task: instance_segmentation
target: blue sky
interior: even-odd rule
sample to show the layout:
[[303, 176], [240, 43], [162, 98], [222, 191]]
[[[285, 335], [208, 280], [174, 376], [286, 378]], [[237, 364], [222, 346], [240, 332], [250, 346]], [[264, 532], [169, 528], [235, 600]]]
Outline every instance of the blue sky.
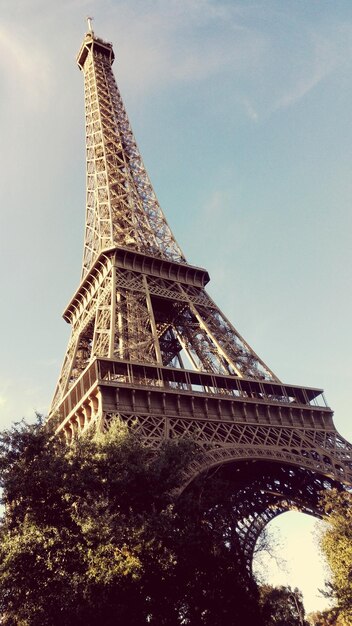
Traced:
[[116, 57], [114, 69], [142, 155], [167, 218], [190, 263], [207, 267], [211, 277], [209, 292], [244, 337], [282, 381], [324, 388], [340, 433], [352, 441], [349, 399], [351, 387], [351, 316], [352, 92], [352, 3], [348, 0], [245, 1], [205, 0], [94, 0], [2, 0], [0, 32], [0, 174], [0, 267], [2, 287], [0, 385], [0, 427], [35, 410], [45, 413], [55, 386], [70, 331], [60, 315], [78, 284], [81, 268], [85, 199], [83, 81], [74, 60], [86, 28], [84, 17], [93, 14], [95, 33], [114, 43]]

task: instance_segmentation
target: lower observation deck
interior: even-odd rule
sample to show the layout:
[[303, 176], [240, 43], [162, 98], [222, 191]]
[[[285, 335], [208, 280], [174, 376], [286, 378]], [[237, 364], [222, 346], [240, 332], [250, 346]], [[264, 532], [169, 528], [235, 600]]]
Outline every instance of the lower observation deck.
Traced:
[[257, 421], [260, 416], [265, 417], [267, 422], [288, 425], [307, 425], [307, 418], [311, 426], [327, 428], [334, 428], [332, 422], [332, 410], [327, 406], [322, 389], [311, 388], [210, 373], [102, 358], [95, 358], [64, 397], [58, 409], [61, 418], [60, 429], [64, 428], [85, 397], [98, 389], [103, 392], [101, 411], [105, 412], [127, 407], [133, 410], [170, 412], [178, 414], [182, 412], [202, 418], [253, 419]]
[[203, 449], [206, 466], [234, 460], [261, 459], [298, 465], [346, 483], [352, 484], [352, 447], [337, 432], [333, 423], [333, 412], [326, 404], [322, 391], [318, 389], [223, 375], [103, 358], [95, 358], [65, 395], [56, 412], [50, 415], [48, 419], [57, 421], [57, 434], [69, 442], [93, 426], [103, 430], [116, 415], [128, 423], [135, 423], [137, 430], [149, 446], [156, 447], [166, 438], [192, 437]]

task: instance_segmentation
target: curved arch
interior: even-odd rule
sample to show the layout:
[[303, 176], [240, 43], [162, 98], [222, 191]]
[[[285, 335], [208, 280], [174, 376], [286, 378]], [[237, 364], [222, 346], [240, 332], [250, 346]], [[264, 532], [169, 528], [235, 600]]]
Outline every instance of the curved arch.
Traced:
[[[316, 445], [309, 450], [305, 449], [299, 450], [284, 448], [280, 449], [272, 446], [234, 446], [226, 446], [210, 447], [204, 450], [190, 466], [185, 476], [184, 489], [201, 473], [219, 465], [250, 460], [290, 465], [325, 476], [327, 480], [332, 480], [347, 486], [352, 485], [350, 473], [351, 461], [341, 461], [335, 451], [329, 457], [327, 449], [320, 450]], [[349, 447], [349, 457], [352, 457], [352, 446], [343, 440]]]
[[[231, 508], [232, 523], [235, 529], [246, 570], [251, 575], [253, 557], [257, 540], [266, 525], [277, 516], [287, 511], [295, 509], [319, 518], [323, 512], [320, 502], [322, 490], [334, 488], [343, 489], [341, 482], [333, 478], [298, 464], [290, 464], [276, 460], [256, 459], [242, 459], [238, 458], [211, 464], [196, 473], [193, 465], [193, 479], [188, 480], [183, 491], [185, 494], [197, 488], [197, 484], [202, 484], [200, 492], [205, 493], [208, 485], [215, 481], [227, 486], [227, 501]], [[219, 492], [219, 505], [222, 497]]]

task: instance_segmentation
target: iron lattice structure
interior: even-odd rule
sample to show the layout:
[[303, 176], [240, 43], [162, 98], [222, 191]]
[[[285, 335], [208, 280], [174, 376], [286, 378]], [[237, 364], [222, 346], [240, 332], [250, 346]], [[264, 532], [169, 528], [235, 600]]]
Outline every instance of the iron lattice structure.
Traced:
[[58, 420], [57, 433], [69, 441], [92, 426], [106, 428], [113, 417], [118, 415], [127, 422], [134, 422], [148, 445], [157, 447], [164, 438], [193, 437], [204, 450], [185, 478], [185, 485], [201, 472], [226, 464], [232, 467], [237, 495], [238, 531], [247, 560], [250, 565], [256, 540], [265, 524], [278, 514], [293, 507], [319, 516], [318, 493], [330, 485], [352, 484], [352, 446], [338, 434], [333, 424], [332, 413], [319, 389], [283, 384], [234, 328], [205, 291], [209, 276], [206, 270], [188, 264], [169, 227], [157, 200], [140, 155], [111, 67], [114, 60], [112, 45], [97, 37], [91, 31], [86, 34], [77, 58], [79, 68], [84, 72], [87, 176], [86, 225], [81, 283], [64, 312], [64, 319], [72, 325], [72, 331], [49, 416]]

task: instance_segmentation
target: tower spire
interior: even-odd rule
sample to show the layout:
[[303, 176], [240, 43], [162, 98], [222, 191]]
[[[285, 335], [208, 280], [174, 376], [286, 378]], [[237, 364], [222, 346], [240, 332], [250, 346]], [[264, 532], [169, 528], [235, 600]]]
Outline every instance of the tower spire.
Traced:
[[92, 22], [94, 19], [93, 17], [89, 17], [89, 16], [85, 19], [87, 19], [88, 29], [89, 33], [90, 32], [93, 36], [94, 34], [92, 26]]
[[86, 225], [82, 277], [84, 277], [101, 252], [119, 246], [174, 261], [185, 261], [184, 256], [169, 227], [157, 199], [145, 168], [124, 107], [111, 67], [114, 60], [112, 45], [95, 36], [91, 29], [86, 36], [77, 58], [78, 65], [84, 74], [85, 96], [87, 183]]

